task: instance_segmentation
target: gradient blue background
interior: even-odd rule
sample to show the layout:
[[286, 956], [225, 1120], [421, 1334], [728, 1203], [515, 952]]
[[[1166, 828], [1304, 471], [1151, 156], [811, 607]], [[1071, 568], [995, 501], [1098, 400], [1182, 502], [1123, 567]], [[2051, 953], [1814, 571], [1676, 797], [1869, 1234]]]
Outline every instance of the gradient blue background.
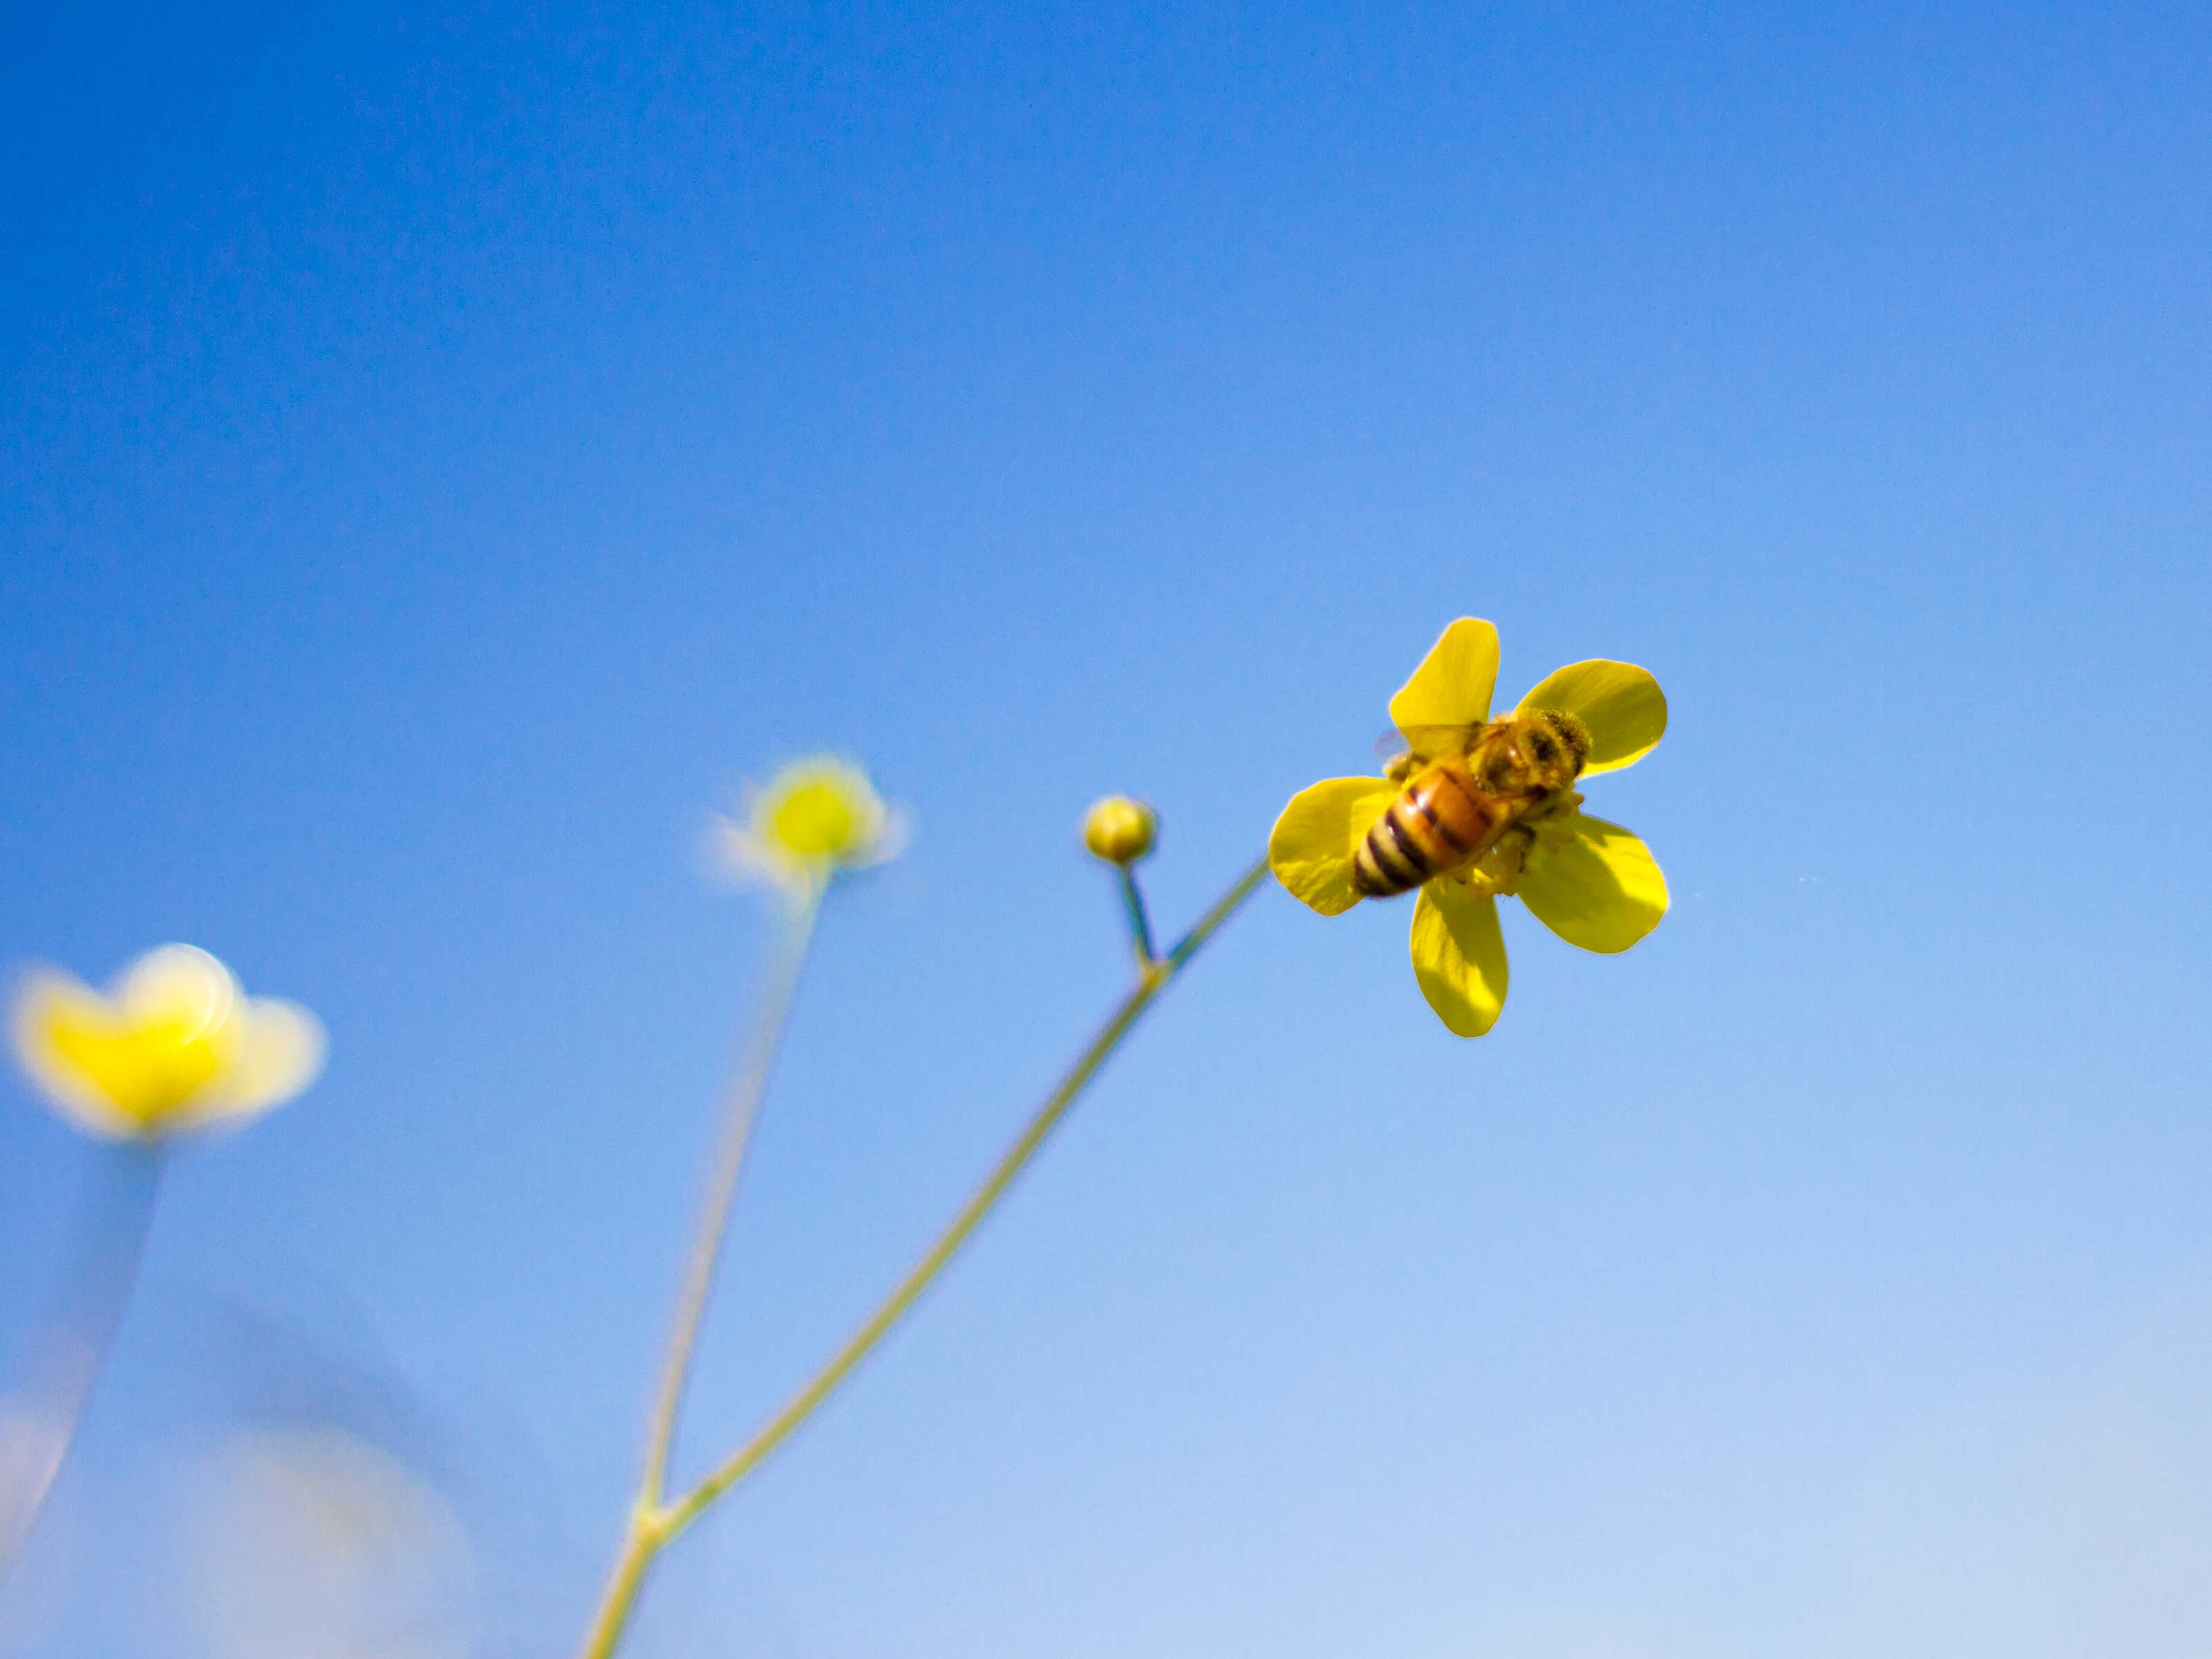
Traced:
[[[1414, 992], [1400, 905], [1325, 922], [1267, 891], [1145, 1030], [944, 1289], [803, 1439], [669, 1560], [635, 1650], [650, 1655], [2169, 1656], [2212, 1648], [2212, 1120], [2207, 1109], [2212, 24], [2187, 8], [1210, 6], [467, 9], [377, 14], [78, 6], [9, 21], [0, 229], [0, 953], [103, 977], [149, 944], [186, 938], [325, 1016], [332, 1063], [309, 1097], [173, 1172], [140, 1298], [54, 1524], [82, 1541], [44, 1650], [200, 1650], [158, 1607], [169, 1546], [151, 1471], [239, 1401], [372, 1399], [347, 1419], [433, 1470], [480, 1531], [479, 1652], [567, 1652], [614, 1538], [716, 1096], [767, 935], [765, 907], [701, 880], [703, 823], [785, 757], [826, 745], [866, 758], [919, 828], [910, 854], [834, 905], [759, 1145], [685, 1447], [696, 1468], [793, 1386], [922, 1243], [1118, 991], [1124, 965], [1109, 886], [1073, 841], [1091, 796], [1139, 792], [1166, 821], [1151, 883], [1164, 927], [1193, 915], [1255, 851], [1293, 788], [1365, 765], [1388, 694], [1453, 615], [1499, 623], [1508, 696], [1564, 660], [1618, 655], [1659, 674], [1674, 726], [1654, 759], [1590, 792], [1658, 851], [1674, 909], [1632, 955], [1584, 957], [1512, 915], [1513, 998], [1490, 1039], [1449, 1038]], [[0, 1314], [17, 1349], [94, 1159], [11, 1076], [0, 1087]]]

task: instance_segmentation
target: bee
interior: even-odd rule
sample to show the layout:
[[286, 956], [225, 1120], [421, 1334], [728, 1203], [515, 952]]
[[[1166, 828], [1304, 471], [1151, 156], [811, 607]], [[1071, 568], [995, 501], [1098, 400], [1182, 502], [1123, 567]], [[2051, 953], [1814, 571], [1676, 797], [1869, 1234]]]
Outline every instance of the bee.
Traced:
[[1473, 864], [1524, 822], [1542, 814], [1568, 795], [1589, 756], [1589, 732], [1577, 717], [1553, 710], [1519, 712], [1476, 726], [1417, 727], [1407, 732], [1412, 748], [1392, 762], [1387, 775], [1403, 787], [1356, 850], [1352, 877], [1353, 886], [1366, 897], [1392, 896]]

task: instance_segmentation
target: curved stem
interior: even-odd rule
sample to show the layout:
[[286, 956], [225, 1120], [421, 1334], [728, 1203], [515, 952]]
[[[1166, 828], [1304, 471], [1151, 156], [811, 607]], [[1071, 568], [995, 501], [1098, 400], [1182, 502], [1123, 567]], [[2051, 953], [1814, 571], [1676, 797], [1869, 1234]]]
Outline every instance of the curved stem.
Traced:
[[939, 1237], [839, 1350], [758, 1432], [661, 1516], [670, 1538], [679, 1533], [715, 1500], [760, 1466], [830, 1397], [912, 1308], [1004, 1196], [1106, 1060], [1152, 1002], [1209, 938], [1239, 908], [1268, 872], [1262, 856], [1167, 955], [1145, 967], [1134, 986]]
[[649, 1512], [659, 1507], [699, 1331], [712, 1291], [728, 1221], [765, 1089], [786, 1029], [819, 912], [820, 893], [817, 888], [789, 918], [783, 941], [754, 1030], [750, 1053], [729, 1093], [724, 1129], [708, 1182], [648, 1428], [638, 1497], [639, 1509]]
[[0, 1474], [0, 1575], [3, 1577], [35, 1525], [76, 1439], [96, 1383], [104, 1369], [141, 1267], [156, 1204], [163, 1162], [157, 1146], [127, 1145], [115, 1150], [94, 1175], [72, 1259], [63, 1274], [39, 1344], [23, 1404], [21, 1437]]

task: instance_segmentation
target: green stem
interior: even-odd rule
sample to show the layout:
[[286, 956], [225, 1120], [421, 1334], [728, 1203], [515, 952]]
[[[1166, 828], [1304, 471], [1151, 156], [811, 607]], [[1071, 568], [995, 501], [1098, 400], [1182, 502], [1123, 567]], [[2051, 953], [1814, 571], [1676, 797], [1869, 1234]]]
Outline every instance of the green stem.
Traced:
[[599, 1605], [580, 1652], [580, 1659], [611, 1659], [627, 1630], [648, 1571], [665, 1540], [658, 1510], [635, 1512], [613, 1565]]
[[1133, 943], [1140, 969], [1148, 967], [1156, 958], [1147, 908], [1140, 889], [1131, 867], [1125, 864], [1116, 864], [1115, 871], [1131, 931]]
[[1246, 900], [1268, 872], [1264, 857], [1250, 868], [1165, 957], [1147, 963], [1137, 982], [939, 1237], [842, 1347], [769, 1423], [687, 1494], [661, 1513], [670, 1538], [679, 1533], [725, 1492], [754, 1471], [817, 1411], [912, 1308], [1004, 1196], [1081, 1093], [1152, 1002], [1209, 939]]

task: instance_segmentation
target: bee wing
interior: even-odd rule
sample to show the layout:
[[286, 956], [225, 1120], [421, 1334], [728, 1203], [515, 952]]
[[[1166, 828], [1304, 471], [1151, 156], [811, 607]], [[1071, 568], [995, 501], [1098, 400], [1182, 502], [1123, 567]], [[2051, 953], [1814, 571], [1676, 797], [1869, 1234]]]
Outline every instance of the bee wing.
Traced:
[[1425, 761], [1466, 751], [1478, 726], [1465, 724], [1416, 725], [1402, 731], [1393, 728], [1378, 737], [1374, 748], [1377, 758], [1385, 762], [1409, 753], [1416, 759]]

